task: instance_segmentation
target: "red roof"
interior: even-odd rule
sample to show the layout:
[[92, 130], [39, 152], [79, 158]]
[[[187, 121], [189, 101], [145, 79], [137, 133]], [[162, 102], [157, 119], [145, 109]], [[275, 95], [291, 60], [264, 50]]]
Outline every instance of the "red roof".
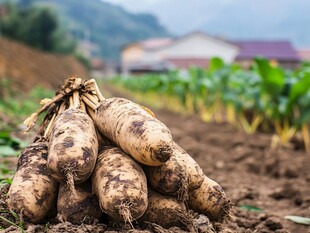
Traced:
[[185, 58], [167, 58], [165, 59], [168, 63], [172, 65], [176, 68], [178, 68], [185, 69], [190, 67], [193, 66], [204, 68], [207, 68], [209, 63], [209, 59], [203, 58], [187, 58], [183, 57]]
[[289, 41], [264, 41], [260, 40], [258, 41], [253, 40], [249, 41], [241, 41], [235, 42], [240, 48], [240, 52], [237, 57], [236, 59], [239, 60], [248, 59], [252, 59], [257, 56], [261, 56], [265, 57], [269, 59], [275, 59], [285, 61], [299, 61], [299, 57], [298, 57], [297, 53]]

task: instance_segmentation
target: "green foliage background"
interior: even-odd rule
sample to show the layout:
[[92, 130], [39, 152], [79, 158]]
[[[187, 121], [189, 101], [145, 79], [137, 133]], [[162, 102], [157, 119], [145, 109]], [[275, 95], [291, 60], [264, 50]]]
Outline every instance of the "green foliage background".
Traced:
[[13, 2], [6, 2], [4, 4], [7, 13], [0, 18], [0, 23], [1, 35], [19, 41], [23, 42], [33, 47], [44, 51], [62, 53], [73, 53], [75, 48], [75, 44], [73, 40], [68, 38], [67, 37], [65, 32], [60, 25], [56, 12], [50, 8], [46, 7], [28, 6], [25, 4], [17, 4]]
[[[255, 60], [250, 70], [244, 70], [236, 64], [226, 64], [219, 58], [214, 58], [210, 61], [209, 70], [193, 67], [185, 71], [177, 70], [171, 71], [166, 74], [146, 74], [138, 77], [130, 76], [120, 76], [113, 79], [114, 82], [119, 84], [134, 93], [141, 93], [141, 97], [144, 101], [150, 96], [151, 101], [159, 103], [167, 103], [169, 108], [179, 105], [183, 106], [179, 111], [186, 112], [190, 112], [200, 116], [205, 120], [209, 121], [214, 120], [218, 122], [226, 121], [234, 125], [242, 128], [249, 133], [253, 133], [258, 130], [276, 134], [283, 145], [291, 147], [290, 140], [297, 135], [302, 135], [307, 152], [310, 152], [310, 67], [308, 63], [303, 63], [298, 70], [285, 70], [279, 66], [275, 66], [265, 59], [258, 56]], [[171, 103], [171, 99], [177, 100]], [[159, 98], [166, 98], [163, 101]]]

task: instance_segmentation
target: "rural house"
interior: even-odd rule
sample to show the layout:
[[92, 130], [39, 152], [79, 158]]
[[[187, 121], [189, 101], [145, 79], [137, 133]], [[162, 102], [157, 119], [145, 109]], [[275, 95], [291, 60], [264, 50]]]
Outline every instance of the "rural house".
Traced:
[[158, 71], [173, 68], [178, 68], [185, 69], [191, 66], [207, 67], [210, 58], [217, 56], [222, 58], [226, 62], [231, 64], [238, 53], [239, 49], [236, 45], [200, 32], [194, 32], [192, 33], [176, 39], [168, 38], [156, 38], [130, 44], [123, 48], [121, 56], [123, 71], [128, 72], [151, 71]]
[[162, 72], [174, 68], [185, 69], [191, 66], [204, 67], [208, 67], [209, 60], [214, 57], [219, 57], [228, 63], [238, 62], [247, 69], [255, 56], [262, 56], [267, 58], [286, 67], [296, 67], [299, 63], [299, 57], [289, 41], [228, 41], [218, 37], [213, 37], [201, 32], [194, 32], [179, 38], [152, 38], [142, 41], [131, 43], [124, 47], [121, 54], [121, 61], [123, 73], [156, 72]]

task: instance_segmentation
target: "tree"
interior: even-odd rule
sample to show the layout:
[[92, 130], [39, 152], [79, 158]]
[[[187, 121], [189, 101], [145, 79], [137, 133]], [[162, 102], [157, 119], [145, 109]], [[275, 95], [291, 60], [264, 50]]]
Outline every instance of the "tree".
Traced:
[[27, 44], [31, 46], [39, 49], [44, 51], [66, 53], [72, 53], [75, 48], [75, 44], [72, 40], [67, 38], [65, 33], [62, 31], [60, 29], [58, 21], [57, 16], [51, 9], [44, 7], [40, 7], [30, 6], [28, 0], [27, 4], [22, 7], [20, 5], [12, 4], [7, 4], [6, 6], [8, 10], [8, 15], [0, 19], [1, 29], [1, 33], [5, 36], [17, 40], [22, 41]]
[[55, 16], [51, 12], [51, 11], [46, 8], [39, 8], [32, 11], [26, 13], [28, 13], [22, 24], [19, 29], [20, 37], [21, 40], [30, 45], [45, 51], [51, 51], [55, 48], [55, 44], [58, 41], [55, 41], [54, 34], [57, 28], [57, 20]]

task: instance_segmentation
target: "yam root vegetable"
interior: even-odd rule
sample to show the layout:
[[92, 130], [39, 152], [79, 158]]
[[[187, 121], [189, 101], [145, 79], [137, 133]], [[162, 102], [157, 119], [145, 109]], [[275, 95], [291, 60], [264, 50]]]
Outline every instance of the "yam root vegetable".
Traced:
[[172, 155], [168, 161], [163, 164], [159, 166], [153, 167], [146, 167], [145, 169], [149, 184], [153, 189], [161, 193], [169, 195], [178, 196], [179, 200], [186, 200], [188, 195], [188, 190], [192, 190], [198, 188], [202, 183], [204, 179], [204, 175], [202, 170], [195, 160], [183, 149], [176, 143], [174, 142]]
[[164, 194], [176, 196], [181, 200], [187, 199], [188, 181], [188, 176], [185, 163], [183, 159], [175, 153], [175, 149], [173, 154], [168, 161], [163, 164], [159, 166], [145, 166], [145, 172], [147, 176], [148, 181], [148, 185], [154, 189], [154, 190]]
[[149, 222], [157, 224], [165, 228], [169, 228], [175, 226], [177, 226], [186, 231], [195, 232], [193, 222], [193, 217], [187, 210], [184, 202], [177, 200], [176, 197], [164, 195], [156, 192], [152, 190], [149, 190], [148, 201], [148, 207], [146, 211], [143, 216], [139, 220], [139, 222]]
[[25, 222], [37, 223], [43, 220], [50, 208], [56, 203], [58, 188], [58, 183], [52, 179], [48, 172], [46, 167], [47, 161], [47, 152], [48, 150], [46, 142], [34, 142], [25, 148], [21, 154], [18, 160], [17, 170], [13, 178], [13, 181], [9, 189], [7, 202], [9, 209], [19, 214]]
[[188, 203], [189, 207], [196, 212], [206, 215], [210, 220], [215, 221], [222, 222], [225, 218], [229, 216], [230, 211], [231, 207], [231, 203], [224, 192], [221, 186], [217, 183], [211, 179], [205, 176], [202, 185], [197, 189], [193, 190], [189, 192], [189, 198]]
[[81, 184], [75, 186], [76, 191], [75, 194], [72, 193], [69, 186], [65, 183], [61, 183], [59, 187], [58, 199], [57, 204], [58, 215], [58, 219], [62, 221], [68, 221], [74, 224], [81, 224], [85, 220], [92, 220], [99, 219], [102, 214], [102, 212], [100, 208], [98, 199], [95, 194], [92, 193], [91, 182], [92, 181], [88, 180]]
[[203, 171], [197, 162], [182, 148], [175, 142], [174, 143], [174, 152], [175, 156], [181, 158], [185, 163], [185, 168], [187, 172], [188, 176], [188, 188], [189, 190], [193, 190], [199, 188], [203, 182], [204, 178], [204, 174]]
[[119, 146], [122, 150], [130, 155], [139, 162], [151, 166], [159, 166], [168, 160], [172, 153], [172, 138], [170, 130], [166, 126], [143, 109], [138, 105], [124, 98], [109, 98], [102, 101], [97, 109], [94, 121], [100, 132]]
[[81, 183], [85, 181], [91, 176], [96, 162], [98, 151], [98, 141], [94, 124], [91, 118], [83, 111], [79, 109], [71, 108], [73, 109], [68, 109], [61, 113], [57, 116], [51, 131], [49, 147], [49, 153], [47, 167], [48, 165], [48, 170], [53, 178], [59, 182]]
[[102, 152], [98, 156], [98, 160], [92, 176], [92, 185], [94, 193], [98, 196], [101, 209], [114, 220], [126, 222], [131, 224], [132, 221], [142, 216], [147, 207], [147, 184], [146, 177], [140, 165], [120, 149], [116, 147], [107, 146], [102, 148]]

